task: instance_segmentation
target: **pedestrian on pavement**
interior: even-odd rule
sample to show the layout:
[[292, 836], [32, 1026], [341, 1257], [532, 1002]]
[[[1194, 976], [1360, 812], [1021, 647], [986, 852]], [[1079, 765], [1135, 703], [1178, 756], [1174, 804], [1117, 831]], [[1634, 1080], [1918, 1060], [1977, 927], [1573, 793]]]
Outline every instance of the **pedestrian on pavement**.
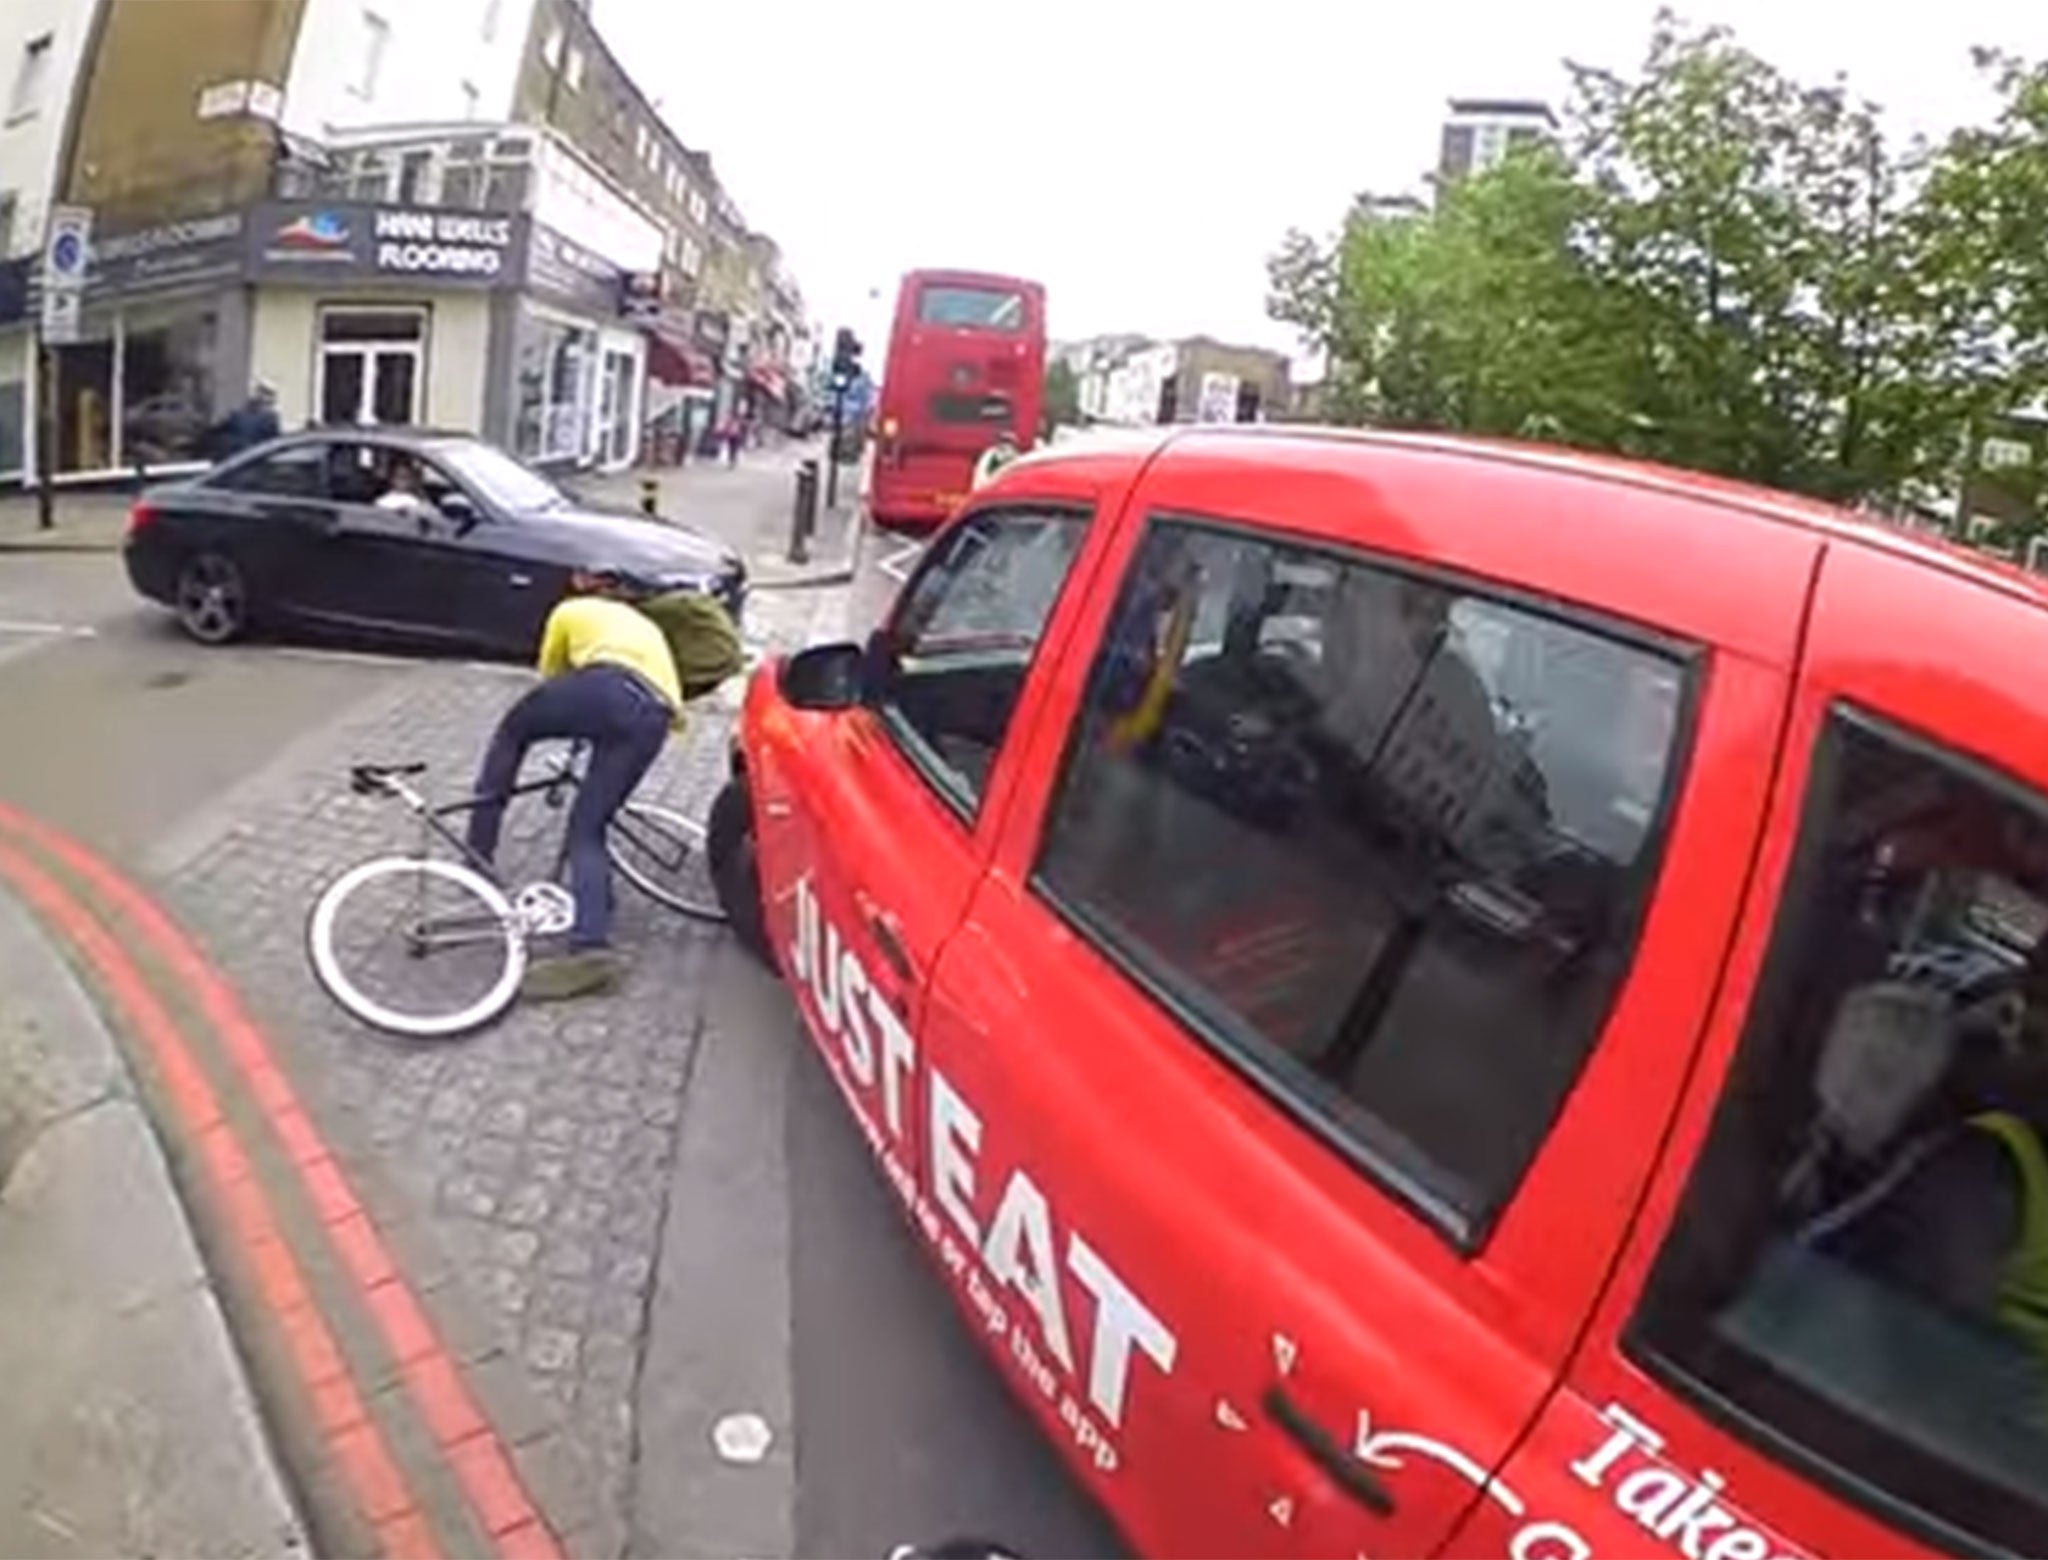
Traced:
[[566, 953], [533, 960], [521, 990], [533, 1000], [557, 1000], [600, 992], [616, 984], [624, 967], [609, 943], [613, 912], [611, 870], [605, 843], [611, 819], [639, 784], [682, 719], [681, 681], [668, 639], [656, 623], [620, 596], [616, 575], [579, 573], [572, 578], [571, 593], [552, 610], [543, 631], [537, 668], [545, 680], [514, 703], [502, 718], [486, 750], [475, 789], [482, 802], [469, 814], [468, 847], [487, 865], [495, 858], [506, 803], [528, 748], [539, 741], [581, 739], [590, 745], [587, 769], [572, 805], [566, 831], [574, 914]]
[[729, 413], [721, 426], [721, 438], [728, 465], [733, 467], [737, 465], [744, 432], [739, 418], [736, 413]]
[[217, 426], [215, 437], [219, 458], [225, 458], [279, 436], [282, 429], [276, 409], [276, 392], [268, 382], [258, 381], [253, 385], [250, 395]]

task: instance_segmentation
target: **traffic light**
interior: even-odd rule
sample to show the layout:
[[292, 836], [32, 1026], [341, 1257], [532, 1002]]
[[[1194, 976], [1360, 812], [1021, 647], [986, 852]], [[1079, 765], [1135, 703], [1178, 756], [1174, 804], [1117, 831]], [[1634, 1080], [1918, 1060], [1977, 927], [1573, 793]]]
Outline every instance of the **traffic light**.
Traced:
[[836, 388], [844, 388], [858, 375], [863, 345], [849, 328], [842, 327], [837, 331], [831, 367], [831, 377]]

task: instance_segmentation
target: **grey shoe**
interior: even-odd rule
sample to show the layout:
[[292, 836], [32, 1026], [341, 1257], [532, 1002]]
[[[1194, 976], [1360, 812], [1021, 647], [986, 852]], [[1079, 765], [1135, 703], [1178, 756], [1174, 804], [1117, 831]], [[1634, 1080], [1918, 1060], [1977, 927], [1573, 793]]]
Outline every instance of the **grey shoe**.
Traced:
[[624, 962], [613, 950], [600, 948], [539, 957], [531, 962], [522, 982], [521, 995], [532, 1001], [566, 1000], [605, 992], [615, 987], [624, 972]]

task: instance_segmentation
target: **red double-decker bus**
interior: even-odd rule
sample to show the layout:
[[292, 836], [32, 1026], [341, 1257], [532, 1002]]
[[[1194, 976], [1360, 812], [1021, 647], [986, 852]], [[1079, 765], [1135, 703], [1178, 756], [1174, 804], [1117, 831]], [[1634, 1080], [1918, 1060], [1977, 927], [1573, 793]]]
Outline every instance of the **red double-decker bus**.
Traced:
[[902, 529], [930, 529], [948, 518], [968, 492], [976, 459], [1006, 431], [1025, 449], [1039, 436], [1046, 348], [1043, 287], [1035, 282], [990, 273], [919, 269], [901, 281], [877, 408], [869, 504], [876, 523]]

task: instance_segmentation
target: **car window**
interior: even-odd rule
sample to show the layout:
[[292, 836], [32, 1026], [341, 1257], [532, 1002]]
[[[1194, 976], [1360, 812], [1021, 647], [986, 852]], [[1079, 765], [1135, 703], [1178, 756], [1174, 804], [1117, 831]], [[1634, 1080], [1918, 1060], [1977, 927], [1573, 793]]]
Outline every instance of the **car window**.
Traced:
[[1797, 858], [1735, 1069], [1630, 1338], [1630, 1349], [1673, 1383], [1723, 1404], [1736, 1429], [1786, 1450], [1881, 1516], [1923, 1527], [1942, 1546], [2039, 1553], [2048, 1525], [2048, 1009], [2048, 799], [1905, 734], [1843, 709], [1824, 738]]
[[1660, 819], [1675, 773], [1685, 665], [1676, 656], [1462, 588], [1218, 527], [1153, 520], [1096, 663], [1040, 853], [1038, 886], [1080, 929], [1301, 1116], [1462, 1245], [1475, 1242], [1512, 1192], [1592, 1046], [1632, 951], [1638, 909], [1656, 863]]
[[1066, 511], [981, 511], [946, 533], [907, 588], [881, 643], [886, 657], [876, 703], [891, 733], [943, 797], [966, 817], [976, 812], [988, 773], [1007, 730], [1036, 646], [1086, 530], [1086, 516]]
[[339, 502], [364, 505], [374, 504], [388, 489], [387, 473], [393, 452], [379, 446], [341, 441], [328, 443], [328, 485], [331, 495]]
[[511, 514], [566, 507], [570, 501], [554, 484], [503, 452], [480, 442], [449, 442], [433, 446], [434, 455], [463, 480], [482, 493], [494, 508]]
[[326, 455], [323, 446], [314, 444], [294, 446], [221, 472], [210, 480], [209, 485], [229, 491], [325, 500], [328, 496]]

